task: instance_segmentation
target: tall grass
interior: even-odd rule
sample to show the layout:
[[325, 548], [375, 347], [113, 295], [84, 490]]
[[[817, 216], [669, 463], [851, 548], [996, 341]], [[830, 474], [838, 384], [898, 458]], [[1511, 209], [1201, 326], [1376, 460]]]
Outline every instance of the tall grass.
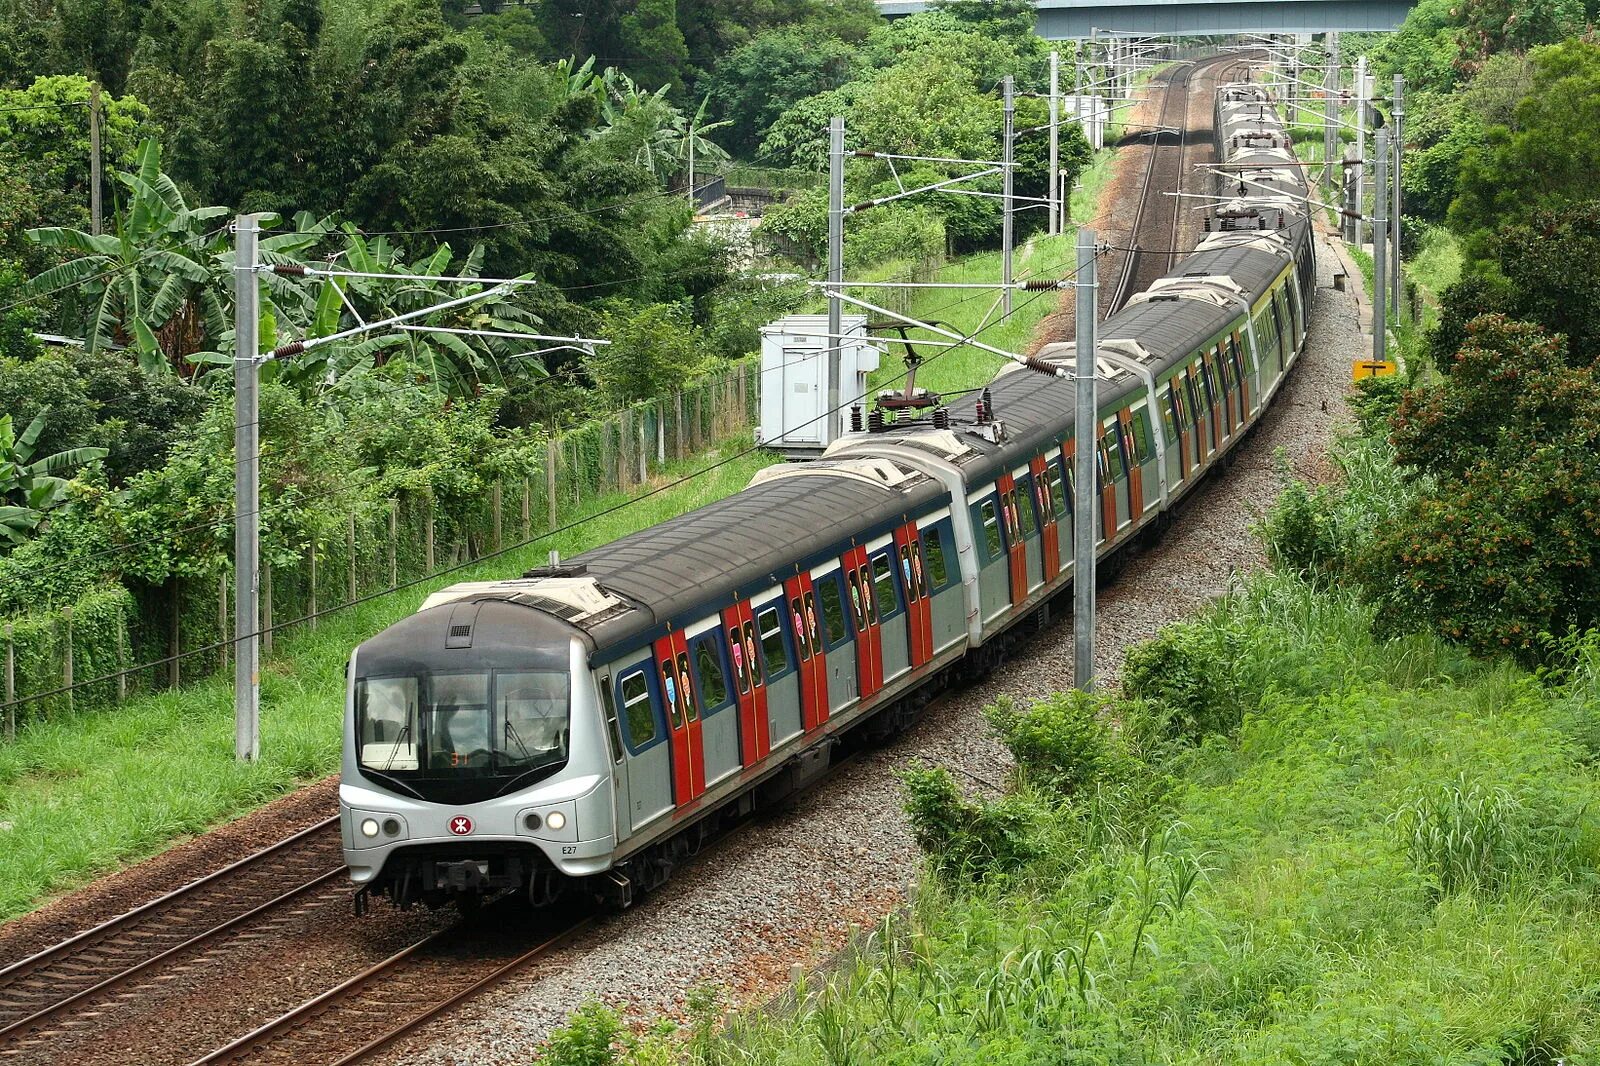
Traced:
[[[217, 676], [183, 689], [128, 701], [113, 711], [52, 720], [22, 733], [14, 744], [0, 746], [0, 920], [28, 910], [45, 897], [120, 863], [146, 856], [179, 837], [202, 830], [338, 767], [345, 662], [353, 646], [414, 610], [430, 592], [454, 582], [514, 575], [543, 562], [552, 548], [568, 556], [738, 491], [759, 468], [776, 460], [767, 453], [751, 453], [705, 475], [618, 510], [628, 496], [596, 497], [577, 517], [591, 520], [498, 558], [323, 618], [317, 627], [281, 635], [278, 655], [264, 666], [262, 682], [262, 759], [243, 765], [233, 759], [231, 683]], [[704, 458], [671, 468], [663, 483], [708, 463]]]

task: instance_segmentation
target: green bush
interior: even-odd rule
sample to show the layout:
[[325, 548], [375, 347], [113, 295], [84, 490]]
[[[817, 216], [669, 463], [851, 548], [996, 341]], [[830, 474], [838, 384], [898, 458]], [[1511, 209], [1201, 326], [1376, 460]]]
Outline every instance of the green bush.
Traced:
[[1143, 704], [1144, 717], [1139, 728], [1154, 740], [1197, 741], [1214, 734], [1231, 735], [1240, 727], [1249, 702], [1233, 666], [1240, 645], [1235, 632], [1200, 623], [1188, 622], [1167, 625], [1154, 639], [1129, 651], [1123, 673], [1123, 690]]
[[1519, 819], [1520, 805], [1504, 787], [1486, 788], [1462, 774], [1452, 781], [1420, 793], [1398, 811], [1395, 820], [1412, 862], [1445, 896], [1462, 890], [1491, 890], [1501, 887], [1515, 864], [1522, 860], [1526, 844]]
[[620, 1061], [625, 1033], [621, 1020], [616, 1012], [597, 1001], [589, 1001], [572, 1014], [568, 1022], [551, 1033], [547, 1047], [537, 1060], [544, 1066], [612, 1066]]
[[996, 874], [1014, 873], [1043, 854], [1040, 842], [1041, 809], [1023, 794], [1012, 793], [993, 803], [969, 799], [964, 795], [947, 769], [915, 766], [904, 773], [905, 805], [917, 843], [932, 862], [936, 873], [953, 884], [971, 883]]
[[1019, 771], [1028, 779], [1066, 797], [1076, 795], [1107, 779], [1126, 775], [1132, 760], [1100, 717], [1104, 701], [1077, 690], [1057, 693], [1021, 711], [1010, 698], [1003, 696], [984, 710], [985, 717], [1015, 758]]

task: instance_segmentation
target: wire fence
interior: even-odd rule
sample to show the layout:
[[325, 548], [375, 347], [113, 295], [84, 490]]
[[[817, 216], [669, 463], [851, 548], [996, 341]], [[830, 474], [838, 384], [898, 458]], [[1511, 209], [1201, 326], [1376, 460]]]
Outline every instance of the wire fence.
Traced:
[[[500, 551], [505, 547], [560, 528], [594, 499], [647, 487], [671, 464], [751, 432], [758, 406], [759, 360], [750, 359], [673, 392], [548, 439], [526, 467], [488, 480], [485, 491], [447, 498], [425, 491], [352, 502], [341, 529], [314, 537], [298, 558], [263, 560], [260, 596], [264, 655], [273, 655], [273, 635], [300, 620], [315, 629], [317, 614]], [[230, 667], [234, 580], [231, 565], [223, 562], [204, 574], [149, 586], [133, 581], [90, 592], [70, 606], [0, 620], [0, 706], [6, 707], [2, 732], [7, 741], [28, 724], [115, 705], [133, 695], [175, 687]], [[118, 676], [98, 684], [74, 687], [74, 679]], [[134, 672], [136, 664], [160, 661], [158, 666]]]

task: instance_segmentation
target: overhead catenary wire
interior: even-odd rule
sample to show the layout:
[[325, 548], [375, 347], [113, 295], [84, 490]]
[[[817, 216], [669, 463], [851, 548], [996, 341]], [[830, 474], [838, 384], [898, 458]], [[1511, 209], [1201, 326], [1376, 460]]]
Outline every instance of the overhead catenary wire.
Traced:
[[[477, 557], [319, 611], [269, 626], [258, 626], [248, 637], [252, 639], [320, 619], [436, 580], [481, 564], [603, 518], [726, 466], [760, 450], [761, 445], [752, 445], [691, 472], [599, 511]], [[0, 705], [1, 712], [95, 685], [103, 684], [236, 645], [240, 641], [235, 637], [92, 678], [40, 692], [24, 695]], [[997, 326], [1047, 294], [1039, 291], [1012, 310], [972, 331], [963, 339], [971, 340]], [[800, 429], [832, 416], [865, 398], [864, 393], [794, 429]], [[923, 361], [923, 367], [954, 349], [946, 348]], [[912, 372], [909, 368], [884, 384], [894, 384]]]

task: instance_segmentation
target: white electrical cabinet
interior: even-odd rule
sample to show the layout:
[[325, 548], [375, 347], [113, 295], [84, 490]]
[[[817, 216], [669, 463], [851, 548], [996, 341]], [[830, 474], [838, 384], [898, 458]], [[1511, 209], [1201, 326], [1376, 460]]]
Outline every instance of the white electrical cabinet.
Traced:
[[868, 375], [879, 367], [882, 351], [866, 334], [866, 315], [842, 315], [840, 344], [839, 410], [829, 412], [829, 347], [835, 340], [829, 337], [827, 315], [791, 315], [761, 328], [760, 418], [755, 442], [795, 457], [817, 456], [847, 429], [851, 405], [866, 402]]

